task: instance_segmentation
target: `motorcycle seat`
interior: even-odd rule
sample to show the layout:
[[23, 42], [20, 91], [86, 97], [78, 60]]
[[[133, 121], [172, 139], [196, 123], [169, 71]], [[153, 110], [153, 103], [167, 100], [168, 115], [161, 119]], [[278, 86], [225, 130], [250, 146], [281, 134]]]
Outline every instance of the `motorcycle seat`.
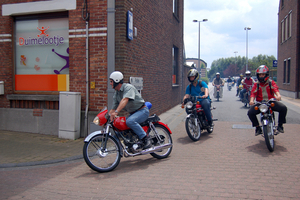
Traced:
[[154, 123], [152, 122], [157, 122], [161, 119], [155, 114], [151, 115], [153, 116], [149, 116], [147, 120], [139, 124], [142, 126], [148, 125], [149, 121], [150, 122]]

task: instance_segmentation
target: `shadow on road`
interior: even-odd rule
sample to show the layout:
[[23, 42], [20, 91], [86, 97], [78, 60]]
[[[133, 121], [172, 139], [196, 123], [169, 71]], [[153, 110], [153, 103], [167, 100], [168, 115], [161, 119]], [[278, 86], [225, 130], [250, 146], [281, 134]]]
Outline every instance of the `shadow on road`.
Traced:
[[209, 133], [205, 131], [206, 132], [202, 132], [201, 135], [200, 140], [196, 141], [191, 140], [187, 134], [184, 136], [177, 138], [177, 142], [181, 144], [186, 145], [186, 144], [188, 145], [192, 143], [200, 143], [204, 142], [209, 139], [212, 138]]
[[245, 148], [250, 152], [252, 152], [257, 154], [263, 157], [267, 157], [277, 155], [281, 155], [281, 152], [287, 152], [287, 149], [284, 147], [276, 144], [276, 140], [275, 143], [275, 148], [273, 152], [270, 152], [267, 147], [265, 142], [264, 139], [263, 140], [259, 140], [258, 143], [247, 147]]

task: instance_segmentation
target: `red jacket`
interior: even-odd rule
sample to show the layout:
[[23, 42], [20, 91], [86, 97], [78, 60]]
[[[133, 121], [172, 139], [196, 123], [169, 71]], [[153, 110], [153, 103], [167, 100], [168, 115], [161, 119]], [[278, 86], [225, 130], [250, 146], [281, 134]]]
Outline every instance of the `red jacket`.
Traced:
[[[276, 85], [275, 81], [269, 79], [269, 80], [264, 83], [259, 83], [259, 90], [257, 92], [257, 85], [258, 83], [255, 83], [252, 89], [250, 97], [256, 97], [256, 101], [262, 102], [260, 101], [265, 100], [267, 100], [266, 101], [272, 98], [275, 98], [274, 94], [277, 92], [279, 92], [277, 84]], [[270, 90], [269, 82], [271, 82], [271, 88]]]
[[248, 92], [249, 87], [253, 85], [255, 82], [253, 78], [251, 77], [248, 79], [246, 78], [241, 81], [243, 85], [243, 87], [245, 90], [246, 88]]

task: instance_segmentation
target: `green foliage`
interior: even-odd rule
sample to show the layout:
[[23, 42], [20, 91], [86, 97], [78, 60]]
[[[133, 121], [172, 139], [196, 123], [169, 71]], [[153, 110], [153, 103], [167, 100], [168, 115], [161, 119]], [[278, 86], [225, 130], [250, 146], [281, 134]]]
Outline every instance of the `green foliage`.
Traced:
[[[207, 75], [209, 79], [213, 79], [214, 78], [216, 73], [219, 72], [222, 78], [223, 77], [234, 76], [238, 76], [240, 73], [244, 74], [246, 70], [246, 57], [237, 56], [239, 57], [222, 58], [213, 61], [211, 65], [210, 69], [207, 74]], [[248, 68], [252, 73], [252, 75], [255, 75], [255, 70], [261, 65], [265, 65], [271, 70], [276, 71], [276, 68], [273, 68], [273, 60], [277, 60], [274, 56], [262, 55], [261, 54], [257, 56], [252, 58], [253, 59], [248, 59]]]
[[202, 62], [201, 67], [201, 69], [205, 69], [205, 66]]

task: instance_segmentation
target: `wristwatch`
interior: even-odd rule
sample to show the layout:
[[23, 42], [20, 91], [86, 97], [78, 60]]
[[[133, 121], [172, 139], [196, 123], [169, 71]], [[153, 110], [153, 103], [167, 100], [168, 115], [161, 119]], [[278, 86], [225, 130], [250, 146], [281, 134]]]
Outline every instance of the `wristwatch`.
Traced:
[[118, 113], [117, 109], [116, 111], [115, 109], [115, 113]]

